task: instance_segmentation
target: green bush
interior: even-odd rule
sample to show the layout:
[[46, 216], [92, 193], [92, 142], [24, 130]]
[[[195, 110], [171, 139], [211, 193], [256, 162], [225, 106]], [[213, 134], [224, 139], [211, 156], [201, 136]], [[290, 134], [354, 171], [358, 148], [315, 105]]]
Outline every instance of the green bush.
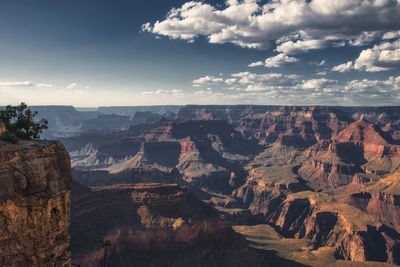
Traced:
[[0, 118], [3, 122], [7, 131], [1, 135], [1, 139], [12, 143], [16, 143], [18, 139], [29, 140], [36, 140], [40, 139], [40, 135], [44, 130], [48, 128], [48, 122], [45, 118], [35, 123], [35, 117], [38, 113], [36, 111], [32, 112], [25, 103], [21, 103], [21, 105], [17, 106], [7, 106], [5, 110], [0, 111]]
[[16, 136], [11, 135], [7, 132], [6, 132], [0, 136], [0, 139], [7, 142], [15, 144], [16, 142], [17, 144], [17, 140], [18, 140]]

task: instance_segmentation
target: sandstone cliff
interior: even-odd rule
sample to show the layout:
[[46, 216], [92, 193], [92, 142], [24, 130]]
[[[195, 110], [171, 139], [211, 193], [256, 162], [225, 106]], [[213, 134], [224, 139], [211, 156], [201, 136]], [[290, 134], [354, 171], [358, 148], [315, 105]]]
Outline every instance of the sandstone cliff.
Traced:
[[176, 185], [154, 184], [120, 185], [90, 189], [82, 185], [75, 184], [72, 193], [72, 209], [71, 242], [73, 262], [86, 266], [96, 266], [104, 258], [104, 250], [101, 246], [100, 240], [110, 240], [112, 245], [108, 248], [107, 261], [112, 266], [244, 266], [248, 264], [261, 267], [263, 260], [258, 254], [252, 254], [244, 238], [240, 235], [235, 233], [225, 219], [221, 218], [215, 210], [193, 197], [186, 189]]
[[72, 175], [69, 156], [61, 143], [44, 141], [27, 142], [21, 141], [16, 145], [11, 145], [0, 141], [0, 262], [2, 266], [70, 266], [69, 238], [68, 229], [70, 222], [70, 207], [69, 194], [72, 181]]

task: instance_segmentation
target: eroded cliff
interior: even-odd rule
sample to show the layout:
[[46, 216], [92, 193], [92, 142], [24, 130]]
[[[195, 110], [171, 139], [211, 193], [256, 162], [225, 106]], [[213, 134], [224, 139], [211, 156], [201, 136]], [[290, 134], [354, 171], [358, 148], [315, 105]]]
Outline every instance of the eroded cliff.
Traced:
[[105, 252], [101, 245], [100, 240], [107, 240], [111, 242], [106, 255], [106, 261], [113, 266], [243, 266], [247, 264], [258, 266], [263, 265], [263, 258], [251, 251], [243, 237], [233, 231], [227, 220], [223, 219], [216, 211], [191, 195], [186, 188], [171, 184], [140, 183], [129, 185], [116, 185], [107, 187], [89, 188], [79, 184], [74, 184], [72, 196], [72, 209], [71, 242], [73, 261], [84, 266], [95, 266], [104, 259]]
[[21, 141], [16, 145], [7, 144], [0, 141], [0, 262], [2, 266], [70, 266], [69, 238], [68, 229], [70, 222], [70, 207], [69, 194], [72, 181], [72, 174], [69, 156], [61, 143], [44, 141]]

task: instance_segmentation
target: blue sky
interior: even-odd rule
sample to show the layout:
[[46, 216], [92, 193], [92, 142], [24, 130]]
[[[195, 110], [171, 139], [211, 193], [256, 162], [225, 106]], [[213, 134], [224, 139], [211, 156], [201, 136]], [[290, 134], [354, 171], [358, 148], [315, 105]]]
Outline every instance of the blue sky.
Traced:
[[96, 0], [1, 0], [0, 5], [0, 105], [15, 104], [24, 101], [31, 105], [46, 104], [59, 104], [81, 106], [187, 104], [279, 104], [300, 105], [304, 104], [357, 105], [391, 105], [399, 103], [400, 94], [400, 0], [287, 0], [257, 1], [253, 0], [203, 1], [143, 1], [121, 0], [110, 1]]

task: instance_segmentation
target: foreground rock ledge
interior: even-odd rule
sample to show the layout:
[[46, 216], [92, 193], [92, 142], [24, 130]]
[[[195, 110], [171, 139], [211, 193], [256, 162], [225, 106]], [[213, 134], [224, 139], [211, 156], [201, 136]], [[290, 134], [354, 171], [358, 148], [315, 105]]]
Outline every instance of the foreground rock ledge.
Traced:
[[60, 142], [40, 141], [20, 141], [16, 146], [0, 141], [0, 262], [2, 266], [70, 266], [69, 236], [68, 231], [70, 220], [70, 206], [69, 197], [72, 180], [72, 175], [69, 155]]

